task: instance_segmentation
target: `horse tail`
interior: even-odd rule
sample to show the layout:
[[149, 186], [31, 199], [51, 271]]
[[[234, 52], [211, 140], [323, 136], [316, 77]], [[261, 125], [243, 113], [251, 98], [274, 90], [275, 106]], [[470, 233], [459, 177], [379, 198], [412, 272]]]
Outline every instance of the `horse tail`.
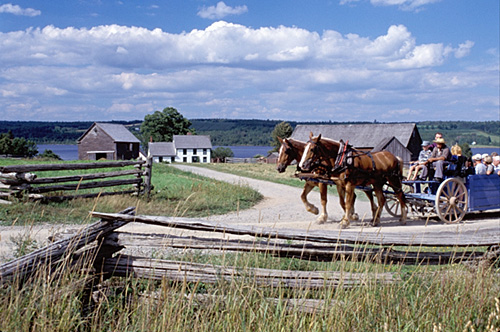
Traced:
[[396, 156], [398, 163], [398, 175], [402, 180], [403, 176], [403, 170], [404, 162], [402, 158], [398, 156]]

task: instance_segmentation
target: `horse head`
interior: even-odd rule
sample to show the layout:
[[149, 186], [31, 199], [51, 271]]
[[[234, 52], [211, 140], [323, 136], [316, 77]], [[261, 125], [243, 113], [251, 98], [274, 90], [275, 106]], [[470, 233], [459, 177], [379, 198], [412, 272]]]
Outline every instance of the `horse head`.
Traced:
[[278, 138], [281, 144], [279, 151], [278, 161], [278, 165], [276, 169], [279, 173], [283, 173], [287, 167], [295, 160], [300, 161], [301, 153], [302, 155], [303, 146], [300, 145], [305, 145], [305, 143], [297, 145], [293, 143], [303, 143], [298, 141], [294, 141], [290, 139], [281, 139], [279, 136]]
[[339, 150], [340, 144], [341, 143], [325, 138], [322, 139], [322, 135], [320, 133], [316, 138], [311, 131], [309, 138], [309, 140], [304, 150], [299, 166], [303, 171], [312, 171], [317, 165], [322, 163], [329, 166], [331, 169], [334, 165], [334, 162]]

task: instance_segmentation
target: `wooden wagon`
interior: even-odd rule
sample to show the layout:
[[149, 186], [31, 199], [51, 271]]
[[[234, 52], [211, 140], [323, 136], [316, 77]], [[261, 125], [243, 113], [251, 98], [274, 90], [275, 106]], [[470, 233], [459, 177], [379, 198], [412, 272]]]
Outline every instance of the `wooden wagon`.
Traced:
[[[440, 183], [436, 181], [403, 181], [405, 188], [405, 197], [407, 202], [407, 206], [410, 211], [421, 214], [425, 217], [435, 213], [444, 223], [456, 223], [461, 221], [468, 212], [481, 211], [485, 211], [495, 209], [500, 209], [500, 176], [494, 175], [469, 175], [466, 177], [449, 177]], [[387, 200], [385, 207], [387, 211], [394, 216], [399, 216], [401, 211], [399, 203], [393, 194], [387, 190], [386, 195]]]

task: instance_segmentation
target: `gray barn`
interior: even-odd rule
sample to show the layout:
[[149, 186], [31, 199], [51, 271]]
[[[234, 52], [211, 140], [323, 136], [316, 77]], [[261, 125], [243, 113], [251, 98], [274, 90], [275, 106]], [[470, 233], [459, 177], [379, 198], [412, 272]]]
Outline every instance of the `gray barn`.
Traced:
[[369, 149], [374, 151], [387, 150], [400, 157], [407, 163], [411, 160], [416, 160], [421, 149], [421, 144], [422, 140], [415, 123], [391, 123], [389, 124], [343, 124], [321, 125], [297, 125], [291, 137], [303, 141], [308, 141], [310, 132], [316, 136], [321, 133], [322, 136], [337, 140], [343, 139], [355, 147], [361, 149]]
[[136, 159], [139, 155], [140, 141], [124, 126], [119, 124], [99, 123], [95, 123], [77, 140], [78, 146], [78, 154], [80, 160], [98, 160], [102, 159], [113, 160], [125, 160]]

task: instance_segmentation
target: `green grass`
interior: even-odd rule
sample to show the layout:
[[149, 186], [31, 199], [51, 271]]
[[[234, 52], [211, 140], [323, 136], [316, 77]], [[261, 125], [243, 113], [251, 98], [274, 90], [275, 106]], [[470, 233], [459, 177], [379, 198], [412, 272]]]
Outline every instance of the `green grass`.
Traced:
[[[210, 164], [196, 164], [197, 167], [203, 167], [218, 171], [256, 179], [282, 184], [289, 185], [294, 187], [303, 188], [305, 183], [303, 180], [301, 180], [294, 176], [296, 170], [296, 166], [289, 166], [284, 173], [278, 173], [276, 170], [276, 165], [272, 164], [257, 163], [251, 164], [240, 163], [236, 164], [226, 163], [212, 163]], [[337, 191], [335, 186], [329, 186], [328, 192], [336, 195]], [[367, 199], [361, 195], [357, 195], [362, 199]], [[316, 187], [315, 190], [319, 190]]]
[[[131, 206], [136, 206], [138, 213], [143, 214], [167, 216], [202, 217], [226, 213], [249, 208], [263, 198], [259, 193], [244, 185], [235, 185], [198, 176], [188, 172], [184, 172], [164, 164], [154, 164], [152, 179], [153, 190], [149, 200], [144, 197], [138, 197], [127, 195], [100, 197], [95, 199], [77, 199], [60, 203], [44, 203], [29, 201], [18, 201], [11, 205], [2, 205], [0, 212], [0, 225], [24, 225], [41, 223], [76, 224], [89, 222], [89, 211], [110, 212], [117, 212]], [[54, 177], [63, 173], [54, 172]], [[5, 165], [4, 160], [1, 165]]]

